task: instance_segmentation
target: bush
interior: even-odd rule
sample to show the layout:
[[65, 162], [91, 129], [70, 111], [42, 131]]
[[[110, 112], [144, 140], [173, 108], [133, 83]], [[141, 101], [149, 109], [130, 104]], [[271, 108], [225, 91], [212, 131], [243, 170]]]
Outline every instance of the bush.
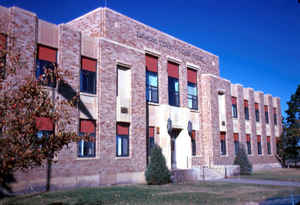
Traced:
[[243, 175], [248, 175], [252, 174], [252, 165], [249, 160], [244, 147], [245, 146], [241, 145], [239, 146], [239, 150], [236, 156], [234, 161], [234, 165], [239, 165], [240, 167], [240, 174]]
[[157, 145], [155, 144], [152, 149], [150, 158], [150, 162], [145, 173], [147, 184], [153, 185], [157, 185], [166, 184], [170, 182], [170, 178], [171, 174], [166, 165], [166, 161], [164, 156], [163, 156], [161, 148]]

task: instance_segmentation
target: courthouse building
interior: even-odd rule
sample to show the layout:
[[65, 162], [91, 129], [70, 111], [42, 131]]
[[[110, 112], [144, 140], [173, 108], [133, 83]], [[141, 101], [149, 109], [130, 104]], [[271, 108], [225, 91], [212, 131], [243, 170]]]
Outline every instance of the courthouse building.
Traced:
[[[153, 143], [161, 146], [169, 169], [187, 169], [196, 170], [205, 167], [221, 172], [228, 168], [229, 173], [240, 144], [244, 144], [249, 158], [255, 169], [279, 166], [276, 157], [276, 140], [282, 131], [280, 99], [271, 95], [235, 84], [220, 76], [218, 56], [203, 50], [119, 13], [108, 8], [99, 8], [67, 23], [56, 25], [39, 19], [34, 13], [15, 7], [8, 8], [0, 7], [0, 35], [2, 47], [7, 47], [14, 37], [16, 47], [20, 49], [22, 58], [27, 59], [23, 66], [38, 77], [44, 73], [42, 67], [56, 62], [59, 69], [67, 69], [76, 78], [68, 82], [75, 91], [80, 91], [80, 98], [85, 109], [74, 109], [72, 129], [79, 133], [91, 133], [95, 141], [74, 143], [60, 152], [52, 169], [52, 183], [56, 186], [94, 185], [122, 183], [137, 183], [144, 182], [144, 175]], [[27, 189], [45, 183], [46, 173], [45, 168], [36, 168], [28, 172], [16, 174], [16, 189]], [[44, 126], [42, 131], [53, 132], [52, 126]]]

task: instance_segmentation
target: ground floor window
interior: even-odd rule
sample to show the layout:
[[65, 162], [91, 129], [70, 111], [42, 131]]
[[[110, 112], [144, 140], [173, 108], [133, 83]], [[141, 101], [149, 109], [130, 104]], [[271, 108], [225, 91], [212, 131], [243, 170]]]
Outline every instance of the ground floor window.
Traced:
[[270, 136], [267, 136], [267, 150], [269, 155], [273, 154], [271, 152], [271, 141]]
[[239, 137], [238, 133], [234, 133], [234, 140], [235, 152], [236, 156], [239, 151]]
[[196, 131], [194, 130], [192, 131], [191, 140], [191, 144], [192, 152], [192, 156], [195, 156], [196, 154]]
[[116, 145], [116, 156], [119, 157], [124, 157], [129, 156], [129, 124], [127, 123], [117, 123], [117, 128]]
[[96, 151], [95, 153], [96, 143], [96, 122], [93, 120], [87, 120], [81, 119], [80, 122], [80, 130], [79, 135], [82, 136], [87, 136], [90, 138], [87, 140], [80, 140], [78, 143], [78, 157], [95, 157]]
[[251, 155], [252, 154], [251, 145], [251, 141], [250, 134], [247, 134], [246, 136], [247, 140], [246, 138], [247, 142], [247, 147], [248, 155]]
[[221, 151], [221, 155], [226, 155], [226, 133], [225, 132], [221, 132], [220, 135], [220, 139]]
[[155, 143], [154, 132], [155, 128], [153, 127], [149, 127], [149, 131], [148, 142], [148, 156], [152, 155], [151, 154], [152, 149]]
[[261, 140], [261, 136], [258, 135], [257, 138], [257, 145], [258, 155], [261, 155], [262, 153], [262, 149]]

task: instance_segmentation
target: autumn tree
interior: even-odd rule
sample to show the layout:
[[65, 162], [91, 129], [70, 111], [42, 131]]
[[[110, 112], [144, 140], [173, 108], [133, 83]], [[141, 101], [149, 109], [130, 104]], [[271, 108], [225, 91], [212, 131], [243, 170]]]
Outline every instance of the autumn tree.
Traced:
[[[14, 38], [10, 35], [11, 43], [10, 47], [0, 46], [0, 143], [0, 186], [10, 192], [9, 182], [13, 181], [13, 174], [17, 171], [25, 171], [38, 166], [43, 166], [47, 163], [50, 170], [53, 157], [69, 143], [77, 141], [81, 139], [76, 133], [69, 128], [73, 120], [71, 116], [72, 110], [76, 109], [78, 102], [78, 95], [76, 91], [71, 92], [71, 96], [64, 98], [58, 91], [64, 91], [68, 86], [64, 79], [67, 78], [72, 80], [72, 75], [55, 65], [48, 65], [43, 68], [43, 73], [38, 80], [33, 73], [35, 69], [26, 67], [26, 60], [16, 48], [14, 44]], [[53, 131], [41, 132], [41, 128], [45, 126], [51, 127]], [[47, 187], [47, 191], [51, 188], [48, 180]], [[52, 88], [48, 86], [51, 82]]]

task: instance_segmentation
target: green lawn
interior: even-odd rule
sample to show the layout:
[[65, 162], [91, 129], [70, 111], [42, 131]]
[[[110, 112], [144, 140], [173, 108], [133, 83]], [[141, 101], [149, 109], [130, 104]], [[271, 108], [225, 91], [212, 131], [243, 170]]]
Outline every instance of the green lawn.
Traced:
[[132, 205], [136, 204], [141, 205], [156, 205], [160, 204], [165, 205], [169, 204], [180, 205], [186, 204], [191, 205], [198, 204], [221, 205], [238, 205], [253, 201], [257, 202], [262, 201], [268, 198], [276, 197], [289, 196], [291, 193], [300, 195], [300, 188], [292, 187], [280, 187], [256, 185], [236, 184], [221, 182], [199, 182], [192, 184], [171, 184], [160, 186], [134, 185], [115, 186], [100, 188], [83, 188], [65, 191], [59, 191], [47, 193], [27, 195], [4, 199], [0, 201], [0, 204], [16, 204], [23, 205], [28, 204], [33, 205], [40, 204], [51, 205], [67, 204], [80, 205], [87, 204], [92, 205], [113, 204], [126, 205], [124, 204]]
[[249, 175], [239, 176], [242, 178], [256, 179], [273, 180], [287, 181], [300, 182], [300, 169], [292, 168], [274, 168], [269, 170], [257, 171], [252, 174], [254, 175]]

